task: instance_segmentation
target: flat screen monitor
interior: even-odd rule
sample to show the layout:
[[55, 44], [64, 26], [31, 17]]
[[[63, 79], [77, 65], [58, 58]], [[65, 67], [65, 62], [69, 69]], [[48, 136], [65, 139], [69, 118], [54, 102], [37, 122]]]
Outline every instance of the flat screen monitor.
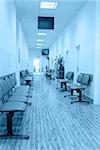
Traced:
[[54, 29], [54, 17], [38, 17], [38, 29]]
[[42, 49], [42, 55], [49, 55], [49, 49]]

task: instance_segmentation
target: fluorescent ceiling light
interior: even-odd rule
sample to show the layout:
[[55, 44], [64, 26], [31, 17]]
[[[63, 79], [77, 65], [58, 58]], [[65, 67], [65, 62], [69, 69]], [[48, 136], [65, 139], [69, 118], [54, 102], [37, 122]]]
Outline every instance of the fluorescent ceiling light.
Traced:
[[46, 35], [46, 33], [37, 33], [37, 35]]
[[41, 43], [37, 43], [38, 46], [42, 46], [42, 44]]
[[47, 9], [56, 9], [56, 8], [58, 4], [58, 2], [40, 2], [40, 8]]
[[37, 42], [43, 42], [45, 40], [39, 39], [37, 39]]
[[35, 48], [40, 49], [42, 47], [37, 47]]

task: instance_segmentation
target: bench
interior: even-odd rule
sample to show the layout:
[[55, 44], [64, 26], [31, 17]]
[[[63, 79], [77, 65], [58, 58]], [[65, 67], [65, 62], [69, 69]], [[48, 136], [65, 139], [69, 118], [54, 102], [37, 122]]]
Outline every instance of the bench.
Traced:
[[73, 81], [74, 73], [75, 72], [67, 72], [66, 75], [65, 79], [58, 79], [57, 81], [61, 84], [61, 88], [63, 88], [63, 84], [65, 87], [65, 92], [67, 89], [68, 83], [71, 83]]
[[29, 85], [30, 89], [33, 90], [32, 86], [33, 88], [33, 77], [32, 73], [29, 73], [29, 71], [27, 69], [20, 72], [20, 77], [21, 85]]
[[13, 83], [12, 85], [11, 81], [9, 77], [4, 78], [6, 79], [1, 79], [1, 86], [3, 91], [6, 95], [7, 98], [9, 98], [9, 101], [16, 101], [23, 102], [27, 104], [30, 104], [31, 106], [31, 102], [28, 101], [29, 93], [28, 91], [22, 88], [21, 89], [19, 88], [18, 87], [16, 91], [13, 87]]
[[[11, 92], [12, 92], [10, 88], [12, 87], [12, 86], [8, 84], [8, 79], [7, 81], [8, 76], [6, 77], [5, 77], [1, 79], [0, 80], [0, 112], [8, 114], [7, 115], [7, 134], [0, 135], [0, 138], [3, 139], [9, 138], [14, 139], [12, 138], [16, 139], [15, 138], [25, 139], [29, 139], [29, 136], [27, 135], [14, 134], [13, 131], [13, 118], [15, 113], [18, 112], [25, 112], [27, 107], [27, 104], [20, 99], [23, 99], [22, 97], [20, 98], [20, 96], [15, 97], [15, 98], [14, 100], [13, 94], [13, 92], [11, 96]], [[11, 97], [13, 97], [13, 100], [11, 100]]]
[[88, 86], [90, 82], [90, 75], [88, 74], [79, 74], [77, 78], [77, 83], [76, 84], [72, 84], [70, 87], [71, 92], [71, 96], [73, 96], [73, 92], [76, 91], [79, 95], [78, 94], [79, 100], [77, 101], [72, 101], [71, 104], [77, 102], [85, 102], [89, 103], [89, 101], [82, 100], [82, 91], [84, 91]]

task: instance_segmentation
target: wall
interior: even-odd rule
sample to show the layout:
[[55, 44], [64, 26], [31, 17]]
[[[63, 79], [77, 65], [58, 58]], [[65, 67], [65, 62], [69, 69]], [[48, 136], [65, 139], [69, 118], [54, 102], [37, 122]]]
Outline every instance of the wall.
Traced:
[[19, 71], [27, 68], [29, 62], [28, 49], [27, 44], [22, 27], [20, 21], [16, 16], [16, 8], [13, 2], [14, 1], [2, 0], [4, 1], [0, 1], [0, 76], [11, 73], [16, 72], [17, 74], [17, 80], [18, 78]]
[[16, 73], [18, 81], [19, 81], [20, 75], [19, 77], [20, 74], [18, 73], [22, 70], [25, 70], [27, 67], [29, 70], [29, 53], [26, 39], [25, 38], [25, 37], [22, 27], [20, 19], [17, 17], [16, 18], [16, 25], [17, 23], [16, 30], [16, 59], [17, 57], [16, 62]]
[[21, 23], [18, 17], [17, 19], [17, 24], [18, 22], [17, 26], [18, 24], [17, 28], [18, 28], [17, 32], [18, 30], [17, 35], [17, 54], [18, 52], [17, 56], [18, 56], [17, 62], [19, 63], [20, 69], [21, 70], [23, 70], [27, 68], [28, 66], [29, 60], [29, 56], [27, 42], [25, 38], [24, 32], [23, 32]]
[[[50, 58], [54, 58], [53, 59], [60, 54], [64, 57], [65, 63], [65, 68], [66, 72], [69, 71], [74, 71], [75, 75], [75, 82], [77, 76], [80, 72], [92, 74], [94, 74], [94, 60], [95, 38], [95, 3], [91, 1], [91, 2], [89, 1], [85, 3], [85, 4], [80, 10], [77, 14], [75, 14], [70, 22], [62, 32], [58, 38], [55, 42], [51, 47], [50, 52]], [[91, 85], [91, 86], [88, 90], [88, 94], [92, 99], [93, 97], [93, 81]], [[77, 47], [81, 48], [80, 49], [77, 57]], [[78, 61], [78, 65], [79, 71], [77, 71], [77, 61]], [[84, 93], [87, 94], [87, 91]], [[77, 59], [78, 56], [78, 60]], [[69, 56], [66, 56], [67, 55]]]
[[99, 17], [100, 11], [100, 1], [96, 0], [96, 20], [95, 35], [95, 55], [94, 56], [95, 60], [95, 64], [94, 77], [94, 104], [99, 104], [100, 106], [100, 15]]
[[3, 0], [5, 1], [0, 1], [0, 75], [9, 74], [7, 73], [15, 72], [16, 68], [16, 11], [15, 7], [12, 2], [7, 2], [7, 0]]

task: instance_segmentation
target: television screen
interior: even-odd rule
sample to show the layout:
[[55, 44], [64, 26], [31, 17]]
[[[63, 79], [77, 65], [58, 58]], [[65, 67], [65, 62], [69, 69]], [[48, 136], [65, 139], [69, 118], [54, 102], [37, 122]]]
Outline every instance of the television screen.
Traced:
[[49, 49], [42, 49], [42, 55], [49, 55]]
[[38, 17], [38, 29], [54, 29], [54, 17]]

